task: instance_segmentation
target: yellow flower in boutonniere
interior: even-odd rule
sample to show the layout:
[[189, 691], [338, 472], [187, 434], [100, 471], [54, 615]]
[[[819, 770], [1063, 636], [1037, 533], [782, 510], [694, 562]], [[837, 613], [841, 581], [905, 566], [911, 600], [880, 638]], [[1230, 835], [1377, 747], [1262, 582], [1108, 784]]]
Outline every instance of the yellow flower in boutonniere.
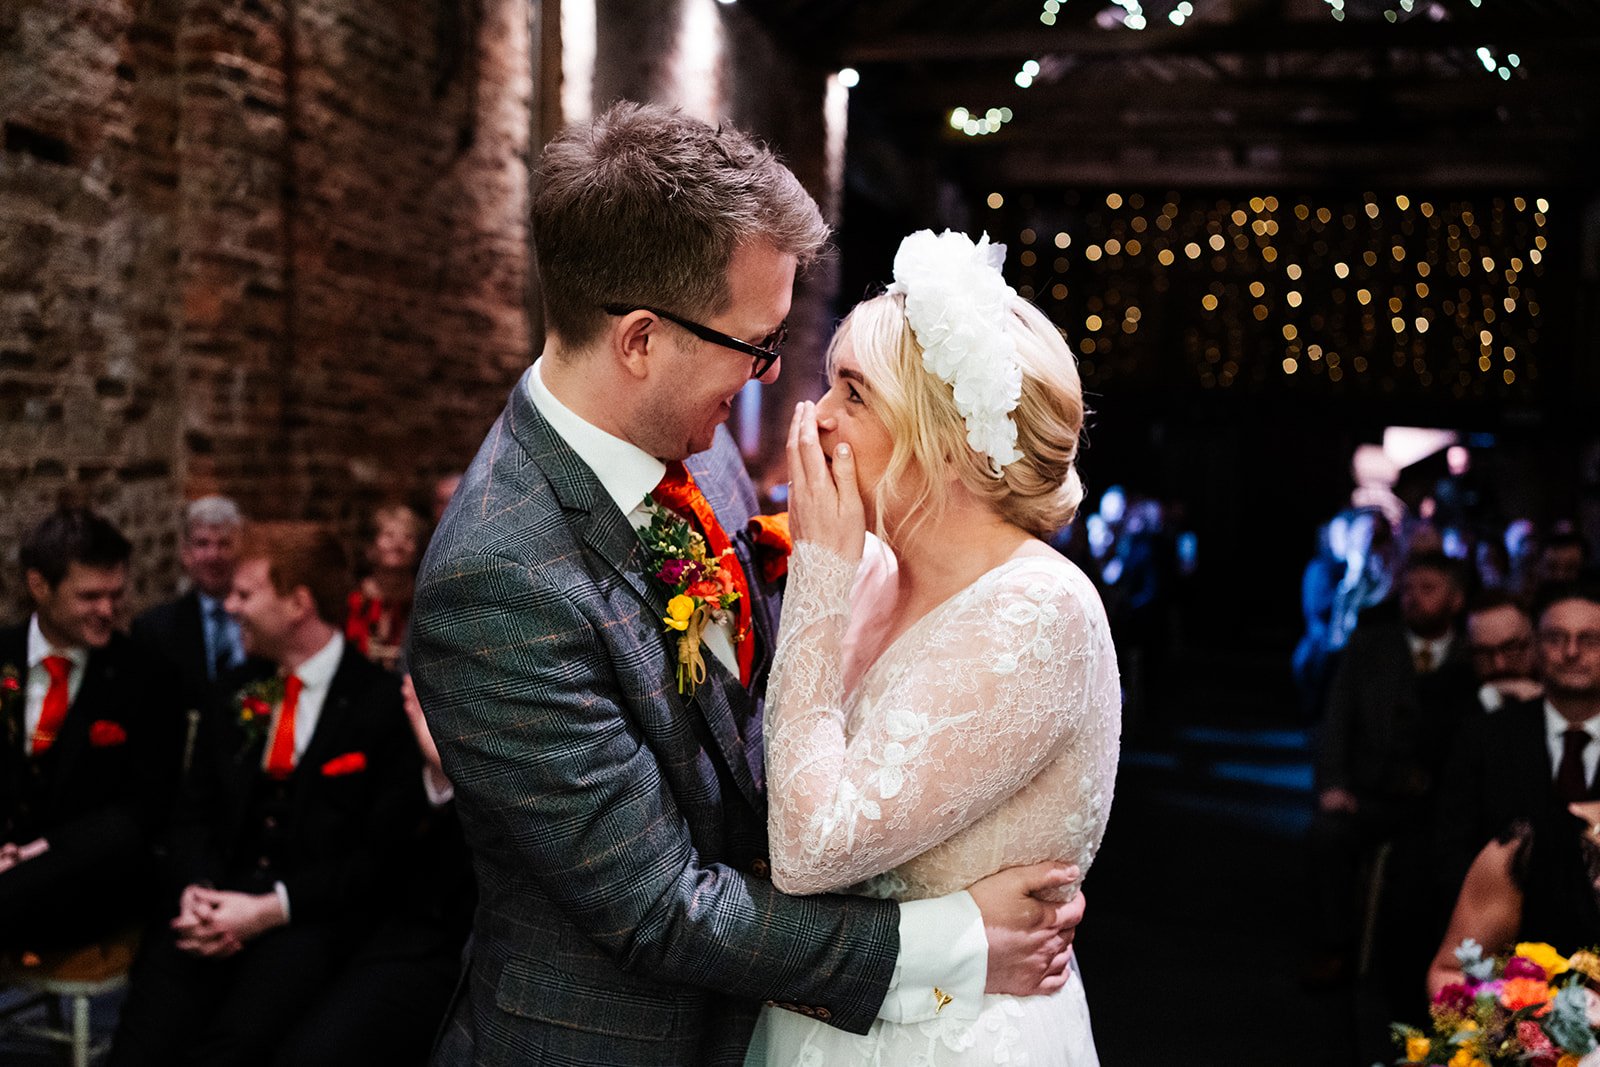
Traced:
[[677, 595], [670, 600], [667, 607], [667, 615], [663, 621], [671, 628], [678, 631], [683, 631], [687, 629], [695, 610], [695, 604], [691, 597], [684, 595]]
[[1406, 1036], [1406, 1057], [1407, 1061], [1420, 1064], [1425, 1062], [1431, 1050], [1431, 1042], [1427, 1037], [1414, 1033]]

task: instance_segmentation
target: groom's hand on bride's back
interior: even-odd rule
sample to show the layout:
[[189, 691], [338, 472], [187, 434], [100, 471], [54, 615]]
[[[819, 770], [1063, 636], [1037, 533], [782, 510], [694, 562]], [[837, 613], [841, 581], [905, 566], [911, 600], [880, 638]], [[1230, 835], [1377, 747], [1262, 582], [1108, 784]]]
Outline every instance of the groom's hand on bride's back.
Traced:
[[1072, 938], [1084, 914], [1084, 895], [1074, 890], [1081, 876], [1078, 867], [1054, 862], [1005, 869], [976, 882], [968, 890], [981, 912], [988, 944], [988, 966], [985, 993], [1022, 996], [1053, 993], [1066, 984]]

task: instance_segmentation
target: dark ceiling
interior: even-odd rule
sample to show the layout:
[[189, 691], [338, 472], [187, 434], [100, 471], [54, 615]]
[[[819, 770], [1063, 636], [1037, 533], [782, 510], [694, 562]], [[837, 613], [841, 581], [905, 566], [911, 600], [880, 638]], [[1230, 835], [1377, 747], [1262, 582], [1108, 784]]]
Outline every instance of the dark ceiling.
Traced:
[[[939, 168], [994, 187], [1143, 185], [1175, 187], [1399, 187], [1596, 186], [1589, 147], [1600, 133], [1600, 0], [1342, 0], [1337, 19], [1334, 0], [1187, 0], [1181, 26], [1171, 18], [1180, 0], [1062, 0], [1046, 26], [1044, 0], [978, 3], [955, 0], [746, 0], [749, 7], [793, 47], [825, 64], [858, 68], [862, 80], [852, 96], [852, 151], [860, 147], [860, 134], [888, 140], [909, 161], [936, 160]], [[950, 112], [960, 105], [976, 116], [1004, 107], [1013, 116], [999, 131], [973, 137], [951, 127]], [[1014, 81], [1028, 60], [1039, 65], [1030, 87]], [[1141, 11], [1147, 26], [1137, 31], [1126, 24], [1129, 7]]]

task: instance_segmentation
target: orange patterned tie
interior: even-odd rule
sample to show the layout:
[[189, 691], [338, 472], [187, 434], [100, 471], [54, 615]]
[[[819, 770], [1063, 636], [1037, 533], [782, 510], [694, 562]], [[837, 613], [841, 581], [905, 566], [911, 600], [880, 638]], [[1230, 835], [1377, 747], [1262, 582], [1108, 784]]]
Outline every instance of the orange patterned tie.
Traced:
[[294, 770], [295, 721], [298, 699], [303, 687], [301, 679], [292, 673], [286, 680], [283, 700], [270, 745], [265, 770], [270, 777], [281, 780], [287, 777]]
[[[705, 539], [710, 555], [719, 556], [731, 547], [731, 542], [693, 478], [681, 462], [674, 461], [667, 464], [666, 473], [652, 494], [654, 501], [695, 522]], [[735, 646], [741, 683], [748, 687], [751, 681], [754, 645], [751, 630], [751, 609], [748, 582], [736, 554], [730, 554], [727, 559], [739, 597], [738, 602], [738, 632], [735, 636]]]
[[67, 715], [69, 702], [71, 661], [67, 656], [51, 655], [40, 661], [50, 677], [50, 683], [43, 702], [41, 713], [32, 738], [32, 754], [37, 755], [44, 753], [52, 746]]

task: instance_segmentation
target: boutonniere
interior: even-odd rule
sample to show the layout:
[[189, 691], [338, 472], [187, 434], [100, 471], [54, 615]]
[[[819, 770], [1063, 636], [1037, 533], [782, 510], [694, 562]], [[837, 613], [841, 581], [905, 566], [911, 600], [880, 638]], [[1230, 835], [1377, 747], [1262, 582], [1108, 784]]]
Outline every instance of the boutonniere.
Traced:
[[755, 555], [761, 569], [763, 578], [768, 584], [774, 584], [786, 576], [789, 557], [793, 550], [793, 540], [790, 530], [788, 512], [772, 515], [758, 515], [752, 518], [747, 527], [749, 537], [756, 550]]
[[259, 743], [263, 742], [270, 727], [274, 709], [283, 700], [285, 689], [285, 680], [277, 675], [246, 685], [236, 694], [235, 703], [237, 722], [244, 739], [239, 754], [240, 758]]
[[323, 777], [338, 777], [363, 772], [367, 767], [367, 758], [364, 752], [358, 751], [352, 751], [333, 758], [324, 763], [320, 770]]
[[123, 744], [127, 741], [128, 737], [126, 730], [121, 723], [111, 720], [96, 720], [91, 725], [89, 735], [90, 744], [94, 747], [111, 747]]
[[4, 725], [8, 744], [15, 745], [18, 740], [15, 732], [20, 728], [21, 716], [13, 716], [12, 712], [16, 702], [22, 698], [23, 688], [21, 673], [15, 665], [7, 664], [0, 671], [0, 722]]
[[647, 497], [652, 516], [650, 525], [639, 532], [650, 557], [650, 566], [654, 576], [668, 588], [670, 596], [663, 622], [668, 632], [676, 633], [678, 693], [691, 695], [697, 685], [704, 681], [707, 669], [701, 644], [705, 628], [712, 623], [729, 624], [736, 617], [730, 609], [740, 598], [731, 566], [732, 548], [717, 557], [709, 557], [705, 539], [688, 521], [669, 509], [657, 505]]

